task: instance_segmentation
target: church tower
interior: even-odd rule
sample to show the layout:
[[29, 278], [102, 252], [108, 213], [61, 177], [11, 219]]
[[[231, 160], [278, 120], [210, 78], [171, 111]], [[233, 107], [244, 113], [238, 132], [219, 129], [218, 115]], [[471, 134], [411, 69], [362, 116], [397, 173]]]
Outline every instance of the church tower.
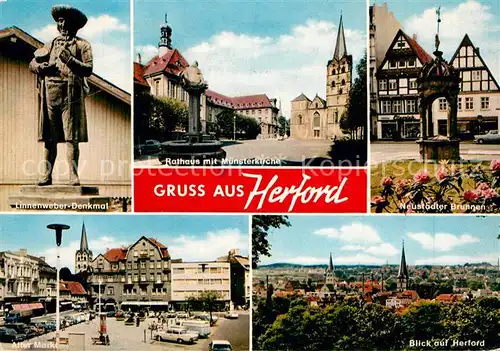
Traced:
[[409, 277], [408, 270], [406, 262], [404, 247], [404, 243], [403, 241], [402, 247], [402, 251], [401, 260], [398, 272], [397, 279], [397, 289], [400, 293], [401, 292], [405, 290], [408, 290], [409, 286]]
[[172, 49], [171, 34], [172, 36], [172, 28], [168, 25], [167, 18], [167, 14], [165, 14], [165, 23], [161, 25], [160, 29], [161, 33], [160, 40], [158, 45], [159, 51], [159, 55], [160, 57], [164, 55], [167, 52]]
[[325, 284], [328, 284], [335, 285], [335, 275], [332, 257], [331, 252], [330, 254], [329, 265], [325, 272]]
[[352, 55], [348, 55], [346, 45], [342, 15], [341, 15], [333, 58], [328, 61], [327, 70], [327, 85], [326, 90], [327, 112], [327, 134], [332, 137], [342, 135], [339, 125], [340, 120], [347, 107], [352, 78]]
[[88, 244], [85, 225], [84, 222], [82, 226], [82, 231], [80, 245], [80, 249], [76, 251], [75, 258], [75, 274], [87, 270], [90, 265], [91, 260], [92, 262], [93, 256], [92, 251], [88, 248]]

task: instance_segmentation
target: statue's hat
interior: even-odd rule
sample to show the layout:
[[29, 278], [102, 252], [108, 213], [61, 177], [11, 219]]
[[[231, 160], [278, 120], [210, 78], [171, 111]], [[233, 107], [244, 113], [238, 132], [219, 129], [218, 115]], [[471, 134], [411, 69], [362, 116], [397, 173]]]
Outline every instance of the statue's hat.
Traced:
[[56, 5], [52, 7], [51, 12], [53, 18], [56, 22], [60, 17], [67, 19], [74, 27], [74, 28], [78, 30], [85, 26], [87, 19], [86, 15], [79, 10], [69, 5]]

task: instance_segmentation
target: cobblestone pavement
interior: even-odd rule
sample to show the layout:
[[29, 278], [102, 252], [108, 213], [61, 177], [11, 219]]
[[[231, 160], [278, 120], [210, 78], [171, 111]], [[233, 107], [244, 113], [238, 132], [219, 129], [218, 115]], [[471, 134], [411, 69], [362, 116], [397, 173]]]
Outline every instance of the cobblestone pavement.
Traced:
[[[273, 139], [263, 139], [259, 140], [252, 140], [240, 141], [223, 147], [227, 154], [228, 161], [238, 161], [247, 159], [266, 160], [276, 160], [303, 161], [304, 159], [316, 157], [328, 157], [328, 153], [332, 144], [331, 140], [301, 140], [289, 139], [281, 141]], [[149, 167], [162, 166], [156, 155], [148, 155], [135, 160], [135, 167]], [[266, 166], [273, 166], [273, 164], [263, 164]]]
[[[420, 158], [418, 146], [415, 142], [376, 142], [370, 144], [370, 148], [371, 164], [376, 164], [390, 161], [413, 160], [419, 160]], [[460, 151], [461, 157], [465, 160], [483, 160], [487, 161], [500, 158], [500, 145], [486, 144], [479, 145], [471, 142], [462, 142], [460, 145]]]
[[[132, 351], [147, 350], [179, 350], [183, 349], [196, 351], [201, 350], [208, 350], [208, 345], [211, 339], [227, 339], [234, 345], [233, 350], [238, 351], [245, 351], [249, 349], [249, 314], [245, 313], [235, 320], [227, 320], [221, 317], [216, 325], [212, 329], [212, 334], [210, 339], [200, 339], [194, 345], [178, 344], [170, 342], [156, 341], [151, 339], [151, 331], [147, 329], [148, 324], [157, 320], [153, 318], [149, 318], [138, 327], [134, 326], [126, 326], [123, 321], [118, 321], [114, 318], [107, 318], [107, 330], [110, 340], [111, 346], [93, 345], [91, 338], [98, 337], [99, 321], [96, 319], [88, 323], [83, 322], [72, 326], [60, 332], [60, 338], [68, 338], [71, 333], [80, 333], [84, 334], [85, 342], [85, 350], [128, 350]], [[55, 331], [42, 336], [25, 341], [20, 345], [0, 343], [0, 350], [9, 350], [30, 349], [37, 350], [46, 349], [50, 349], [53, 344], [55, 336]], [[75, 350], [68, 345], [62, 343], [59, 348], [61, 350]]]

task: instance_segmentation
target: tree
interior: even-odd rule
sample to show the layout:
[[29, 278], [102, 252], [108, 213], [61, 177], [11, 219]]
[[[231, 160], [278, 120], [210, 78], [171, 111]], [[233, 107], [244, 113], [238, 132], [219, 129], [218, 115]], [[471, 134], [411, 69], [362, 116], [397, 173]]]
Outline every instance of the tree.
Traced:
[[214, 308], [215, 303], [220, 300], [221, 300], [222, 296], [221, 295], [218, 291], [210, 291], [206, 290], [208, 291], [202, 291], [199, 295], [199, 296], [191, 300], [192, 301], [197, 301], [201, 303], [204, 309], [204, 310], [208, 310], [210, 318], [210, 325], [213, 325], [212, 313]]
[[279, 118], [278, 116], [279, 134], [279, 135], [283, 135], [290, 136], [290, 122], [286, 117], [282, 116], [280, 116]]
[[367, 55], [365, 50], [364, 56], [361, 59], [356, 67], [357, 72], [357, 76], [351, 88], [347, 109], [345, 114], [341, 118], [340, 124], [342, 129], [350, 132], [352, 139], [365, 139], [365, 132], [367, 124], [367, 78], [367, 72], [366, 68], [367, 60]]
[[260, 255], [270, 256], [270, 249], [271, 247], [267, 238], [268, 233], [271, 228], [279, 229], [282, 225], [287, 227], [291, 226], [287, 216], [281, 215], [257, 215], [252, 217], [252, 264], [253, 268], [257, 268], [257, 266], [260, 261]]
[[215, 122], [217, 133], [220, 137], [221, 136], [232, 139], [235, 135], [247, 139], [255, 139], [260, 132], [260, 127], [259, 123], [256, 119], [242, 115], [238, 114], [234, 111], [229, 109], [225, 109], [216, 116], [216, 122]]

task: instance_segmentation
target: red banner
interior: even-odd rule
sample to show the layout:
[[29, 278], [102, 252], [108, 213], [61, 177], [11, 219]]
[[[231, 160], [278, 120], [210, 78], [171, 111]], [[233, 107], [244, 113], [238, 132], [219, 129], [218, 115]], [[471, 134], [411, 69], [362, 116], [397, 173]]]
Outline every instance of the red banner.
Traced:
[[367, 213], [367, 170], [358, 168], [261, 169], [257, 168], [154, 168], [152, 169], [134, 169], [134, 211], [139, 212], [180, 212], [285, 213]]

